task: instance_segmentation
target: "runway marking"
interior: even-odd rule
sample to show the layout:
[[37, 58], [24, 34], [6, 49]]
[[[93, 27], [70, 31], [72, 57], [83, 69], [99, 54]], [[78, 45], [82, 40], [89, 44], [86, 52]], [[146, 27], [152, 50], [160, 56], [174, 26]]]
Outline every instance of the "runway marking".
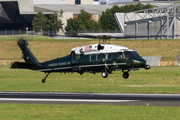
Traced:
[[19, 98], [21, 99], [17, 98], [0, 98], [0, 101], [39, 101], [52, 102], [50, 101], [55, 102], [128, 102], [141, 101], [139, 100], [96, 100], [82, 99], [33, 99]]

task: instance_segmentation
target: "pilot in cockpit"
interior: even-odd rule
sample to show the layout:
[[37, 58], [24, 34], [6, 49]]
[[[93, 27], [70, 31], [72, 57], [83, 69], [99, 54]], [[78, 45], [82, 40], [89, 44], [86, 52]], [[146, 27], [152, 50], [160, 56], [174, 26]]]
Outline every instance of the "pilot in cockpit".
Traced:
[[124, 56], [122, 52], [119, 52], [118, 55], [118, 59], [124, 59]]

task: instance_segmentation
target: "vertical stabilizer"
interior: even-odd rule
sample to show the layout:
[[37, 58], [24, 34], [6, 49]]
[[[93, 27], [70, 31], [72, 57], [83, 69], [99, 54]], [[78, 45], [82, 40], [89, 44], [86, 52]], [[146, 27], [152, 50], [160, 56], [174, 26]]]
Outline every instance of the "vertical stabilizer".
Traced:
[[33, 54], [29, 49], [27, 46], [28, 46], [28, 42], [26, 40], [22, 40], [22, 39], [17, 42], [17, 43], [22, 51], [22, 57], [25, 61], [26, 62], [35, 64], [40, 63], [38, 61]]

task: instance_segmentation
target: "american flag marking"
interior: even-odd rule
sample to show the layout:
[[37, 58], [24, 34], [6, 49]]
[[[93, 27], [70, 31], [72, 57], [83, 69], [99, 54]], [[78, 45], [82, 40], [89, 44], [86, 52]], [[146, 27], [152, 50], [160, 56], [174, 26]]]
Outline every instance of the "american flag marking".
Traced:
[[85, 46], [85, 51], [92, 51], [92, 46]]

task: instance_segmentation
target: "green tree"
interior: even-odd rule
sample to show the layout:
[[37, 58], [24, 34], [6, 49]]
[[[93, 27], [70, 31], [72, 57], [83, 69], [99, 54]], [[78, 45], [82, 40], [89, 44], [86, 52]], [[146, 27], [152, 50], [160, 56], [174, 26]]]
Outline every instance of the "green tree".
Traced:
[[91, 16], [91, 14], [87, 12], [83, 9], [81, 9], [79, 16], [78, 14], [78, 19], [82, 21], [82, 22], [86, 22], [90, 20]]
[[[63, 25], [62, 20], [58, 19], [58, 14], [55, 12], [49, 16], [49, 20], [48, 21], [50, 26], [50, 30], [52, 30], [59, 31], [60, 29], [63, 30]], [[60, 16], [62, 16], [62, 13], [60, 13]]]
[[[67, 20], [67, 26], [65, 28], [66, 31], [73, 30], [78, 30], [80, 28], [80, 24], [79, 23], [78, 18], [73, 18], [75, 19], [71, 18]], [[81, 26], [82, 28], [84, 27], [82, 26]]]
[[34, 17], [32, 22], [33, 30], [39, 31], [43, 30], [47, 30], [51, 27], [50, 26], [48, 23], [48, 19], [40, 10], [37, 15]]
[[88, 22], [87, 20], [87, 26], [85, 26], [86, 28], [86, 30], [100, 30], [101, 28], [101, 24], [100, 23], [93, 20], [89, 20]]
[[90, 20], [91, 16], [91, 14], [82, 9], [80, 12], [81, 12], [78, 16], [78, 18], [71, 18], [67, 20], [67, 26], [65, 28], [66, 31], [75, 30], [97, 30], [101, 29], [101, 25], [100, 27], [101, 24], [93, 20]]
[[110, 10], [112, 14], [114, 14], [121, 11], [121, 7], [120, 7], [116, 5], [114, 5]]
[[178, 2], [173, 2], [173, 4], [179, 4], [180, 2], [180, 1]]
[[101, 17], [100, 20], [102, 29], [106, 30], [110, 29], [111, 30], [119, 29], [119, 28], [117, 24], [116, 20], [111, 12], [111, 10], [109, 9], [107, 9], [106, 12], [103, 12]]

